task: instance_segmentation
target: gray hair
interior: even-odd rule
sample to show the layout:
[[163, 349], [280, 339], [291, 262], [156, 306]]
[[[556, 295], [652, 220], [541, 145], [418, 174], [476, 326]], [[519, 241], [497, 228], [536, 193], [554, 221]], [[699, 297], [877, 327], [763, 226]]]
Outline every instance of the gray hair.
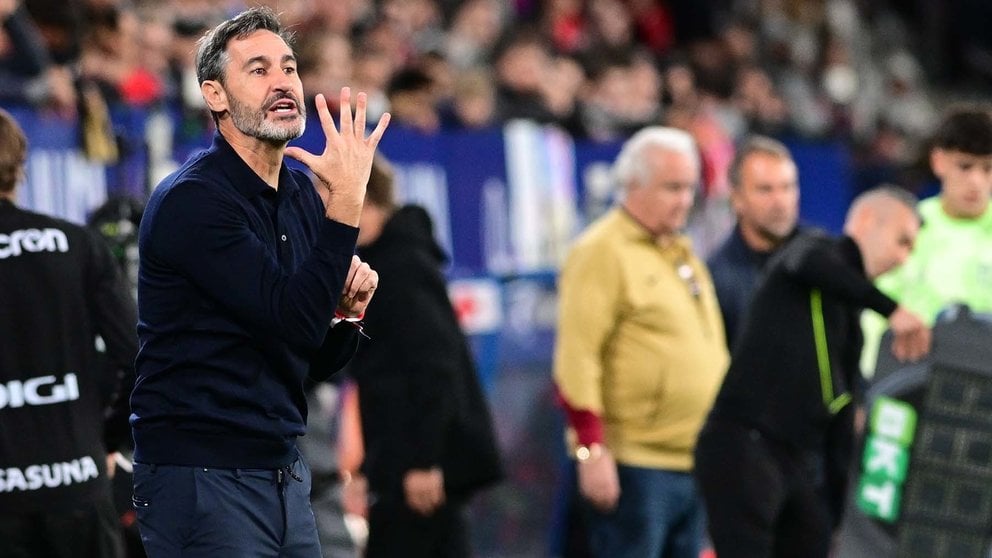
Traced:
[[918, 197], [901, 186], [884, 183], [861, 193], [852, 202], [848, 212], [848, 220], [851, 220], [851, 216], [869, 206], [877, 206], [877, 204], [887, 201], [895, 202], [909, 209], [922, 224], [922, 217], [918, 211]]
[[649, 168], [646, 164], [645, 151], [650, 148], [656, 148], [685, 155], [699, 168], [699, 157], [695, 142], [690, 134], [682, 130], [668, 127], [652, 126], [640, 130], [625, 142], [614, 164], [613, 169], [614, 176], [621, 189], [619, 193], [620, 197], [639, 180], [643, 181], [648, 178]]
[[197, 77], [200, 84], [211, 79], [223, 83], [224, 69], [228, 62], [227, 44], [233, 38], [241, 39], [259, 30], [270, 31], [278, 35], [289, 45], [293, 45], [293, 34], [283, 30], [276, 14], [269, 7], [256, 7], [242, 12], [236, 16], [223, 22], [205, 34], [197, 43], [196, 64]]
[[728, 179], [732, 187], [737, 188], [741, 184], [742, 174], [742, 168], [745, 160], [750, 156], [754, 154], [763, 154], [794, 162], [791, 153], [784, 144], [774, 139], [764, 136], [756, 135], [748, 138], [745, 141], [737, 150], [728, 170]]

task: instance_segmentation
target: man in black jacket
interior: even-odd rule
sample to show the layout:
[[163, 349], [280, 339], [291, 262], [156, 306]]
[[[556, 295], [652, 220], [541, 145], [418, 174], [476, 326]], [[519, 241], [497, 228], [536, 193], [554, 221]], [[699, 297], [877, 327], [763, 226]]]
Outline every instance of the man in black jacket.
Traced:
[[770, 261], [766, 277], [757, 290], [727, 374], [696, 448], [696, 472], [706, 504], [713, 542], [720, 558], [788, 556], [827, 557], [833, 529], [839, 522], [846, 490], [847, 472], [852, 449], [854, 408], [859, 396], [858, 361], [863, 342], [858, 317], [864, 307], [886, 316], [895, 335], [894, 352], [903, 359], [916, 360], [929, 349], [930, 336], [922, 321], [872, 286], [871, 279], [901, 263], [908, 256], [920, 225], [913, 196], [897, 188], [885, 187], [864, 193], [854, 201], [845, 225], [845, 236], [834, 238], [811, 234], [797, 236]]
[[[122, 555], [119, 526], [111, 495], [106, 456], [126, 443], [128, 435], [126, 394], [133, 383], [133, 360], [137, 349], [134, 303], [107, 246], [98, 236], [82, 227], [55, 218], [21, 209], [14, 204], [16, 185], [24, 171], [27, 140], [12, 116], [0, 109], [0, 556], [115, 557]], [[103, 341], [105, 356], [98, 355], [97, 336]]]
[[374, 301], [370, 305], [364, 321], [371, 340], [361, 348], [350, 368], [357, 381], [365, 452], [364, 468], [372, 495], [367, 557], [462, 557], [471, 555], [462, 509], [472, 492], [501, 478], [501, 469], [489, 413], [466, 340], [447, 295], [446, 284], [440, 268], [446, 258], [433, 237], [432, 223], [426, 211], [416, 206], [394, 207], [391, 172], [377, 159], [368, 187], [358, 242], [362, 258], [378, 270], [382, 281]]

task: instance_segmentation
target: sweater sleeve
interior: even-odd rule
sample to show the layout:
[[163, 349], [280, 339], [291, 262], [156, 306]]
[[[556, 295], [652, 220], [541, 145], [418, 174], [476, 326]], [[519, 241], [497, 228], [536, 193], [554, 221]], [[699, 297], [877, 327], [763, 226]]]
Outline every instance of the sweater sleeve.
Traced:
[[161, 202], [152, 225], [148, 250], [228, 311], [260, 331], [315, 351], [324, 342], [348, 272], [357, 236], [357, 229], [322, 217], [315, 244], [306, 260], [291, 274], [282, 268], [267, 248], [250, 229], [242, 209], [236, 202], [214, 192], [209, 185], [189, 180], [172, 188]]
[[616, 322], [620, 297], [621, 271], [614, 261], [605, 261], [611, 257], [593, 246], [579, 244], [570, 253], [559, 279], [559, 311], [553, 370], [554, 380], [570, 426], [574, 429], [581, 445], [602, 442], [603, 431], [601, 417], [603, 412], [602, 379], [604, 374], [602, 357], [604, 348]]
[[311, 361], [310, 366], [309, 378], [313, 381], [324, 381], [329, 379], [346, 365], [356, 353], [360, 344], [359, 326], [351, 323], [343, 321], [328, 329], [324, 341]]

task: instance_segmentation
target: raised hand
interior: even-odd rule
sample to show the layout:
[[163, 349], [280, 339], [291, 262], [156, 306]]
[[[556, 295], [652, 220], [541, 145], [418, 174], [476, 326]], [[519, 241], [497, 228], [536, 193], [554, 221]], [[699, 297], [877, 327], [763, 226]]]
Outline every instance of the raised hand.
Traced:
[[345, 86], [340, 92], [340, 132], [335, 126], [324, 96], [318, 93], [315, 100], [317, 113], [326, 138], [326, 145], [322, 154], [316, 155], [297, 147], [287, 147], [285, 154], [301, 162], [308, 167], [318, 180], [318, 188], [325, 203], [326, 217], [353, 226], [358, 225], [375, 150], [390, 120], [389, 113], [383, 114], [376, 127], [369, 136], [365, 136], [367, 97], [365, 93], [358, 93], [354, 118], [351, 112], [351, 89]]

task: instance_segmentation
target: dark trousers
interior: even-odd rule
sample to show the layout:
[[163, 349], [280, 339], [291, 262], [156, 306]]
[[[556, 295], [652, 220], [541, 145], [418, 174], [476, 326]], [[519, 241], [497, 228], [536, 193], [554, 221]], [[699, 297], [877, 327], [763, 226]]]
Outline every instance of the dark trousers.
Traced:
[[315, 523], [309, 500], [311, 484], [310, 471], [301, 458], [285, 469], [221, 469], [181, 466], [161, 466], [136, 463], [134, 473], [134, 501], [143, 545], [149, 558], [320, 558], [320, 550]]
[[696, 447], [695, 472], [706, 507], [711, 538], [719, 558], [767, 558], [776, 557], [827, 558], [830, 547], [832, 523], [828, 503], [823, 491], [822, 457], [789, 449], [767, 439], [756, 430], [735, 423], [712, 420], [703, 428]]
[[369, 536], [366, 551], [366, 558], [391, 558], [395, 557], [414, 558], [468, 558], [471, 553], [462, 501], [450, 500], [427, 518], [412, 510], [397, 496], [380, 497], [372, 504], [369, 514]]
[[0, 515], [0, 558], [120, 558], [123, 554], [120, 525], [109, 493], [106, 498], [96, 502], [83, 504], [67, 509], [59, 507], [43, 513], [16, 514], [16, 510], [4, 510]]

